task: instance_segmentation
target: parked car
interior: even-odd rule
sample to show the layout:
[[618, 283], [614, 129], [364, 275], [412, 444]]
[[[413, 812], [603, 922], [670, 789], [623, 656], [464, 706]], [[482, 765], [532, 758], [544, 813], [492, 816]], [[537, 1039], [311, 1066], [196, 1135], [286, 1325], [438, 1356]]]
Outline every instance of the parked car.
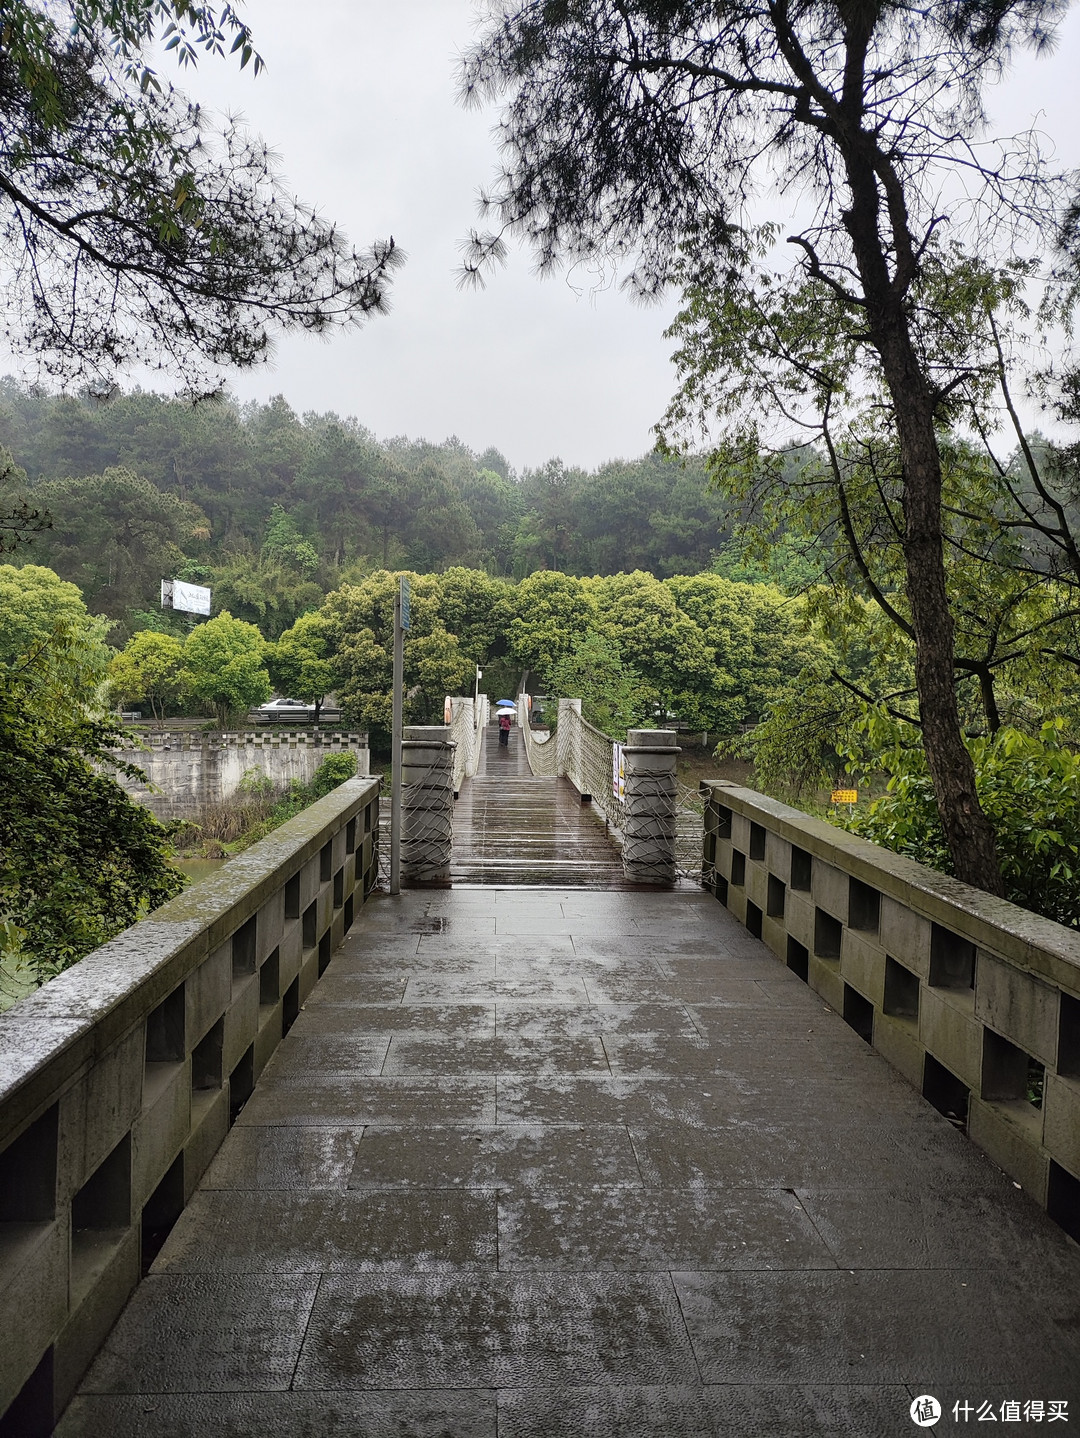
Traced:
[[[280, 697], [263, 704], [252, 712], [256, 720], [261, 723], [298, 722], [302, 723], [313, 722], [316, 716], [316, 706], [294, 698]], [[319, 712], [320, 722], [329, 721], [337, 721], [340, 717], [340, 711], [337, 704], [324, 701]]]

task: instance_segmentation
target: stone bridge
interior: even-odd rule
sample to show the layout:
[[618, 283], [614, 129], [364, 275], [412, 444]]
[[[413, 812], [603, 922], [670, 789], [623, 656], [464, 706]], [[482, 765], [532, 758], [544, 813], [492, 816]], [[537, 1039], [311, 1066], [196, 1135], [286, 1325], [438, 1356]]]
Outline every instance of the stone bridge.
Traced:
[[911, 1405], [928, 1394], [942, 1409], [937, 1432], [983, 1423], [1080, 1422], [1080, 948], [1073, 935], [740, 788], [706, 785], [700, 880], [665, 886], [628, 879], [605, 816], [563, 777], [533, 774], [520, 730], [507, 751], [486, 728], [457, 801], [450, 887], [377, 890], [378, 780], [356, 779], [0, 1018], [1, 1434], [169, 1438], [670, 1435], [900, 1435], [916, 1432]]

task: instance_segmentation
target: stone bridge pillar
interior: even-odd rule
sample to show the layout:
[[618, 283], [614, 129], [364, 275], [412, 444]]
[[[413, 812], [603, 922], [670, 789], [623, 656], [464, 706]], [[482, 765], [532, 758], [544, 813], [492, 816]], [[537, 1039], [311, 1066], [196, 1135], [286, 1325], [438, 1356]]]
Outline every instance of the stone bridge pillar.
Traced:
[[448, 885], [450, 881], [454, 785], [453, 762], [456, 745], [450, 739], [450, 726], [405, 726], [403, 733], [401, 877], [405, 886]]
[[679, 753], [675, 731], [653, 730], [629, 730], [623, 752], [625, 763], [625, 818], [623, 826], [623, 867], [626, 878], [636, 884], [672, 885], [676, 877], [675, 847], [677, 816], [677, 757]]

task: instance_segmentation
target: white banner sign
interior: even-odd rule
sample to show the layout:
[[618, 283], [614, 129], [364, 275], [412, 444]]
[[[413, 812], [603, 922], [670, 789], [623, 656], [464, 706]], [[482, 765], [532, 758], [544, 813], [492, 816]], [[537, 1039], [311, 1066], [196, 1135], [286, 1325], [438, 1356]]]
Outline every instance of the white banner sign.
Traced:
[[189, 613], [209, 616], [211, 611], [211, 589], [178, 580], [163, 580], [161, 584], [161, 607]]
[[616, 742], [612, 745], [612, 779], [613, 797], [620, 801], [625, 801], [625, 762], [622, 745]]

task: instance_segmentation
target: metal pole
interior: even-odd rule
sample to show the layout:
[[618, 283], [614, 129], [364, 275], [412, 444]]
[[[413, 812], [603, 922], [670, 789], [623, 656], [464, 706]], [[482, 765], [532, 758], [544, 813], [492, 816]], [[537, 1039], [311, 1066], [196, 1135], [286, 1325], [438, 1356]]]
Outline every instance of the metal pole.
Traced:
[[392, 772], [390, 862], [390, 894], [397, 895], [400, 891], [401, 799], [403, 716], [403, 635], [400, 582], [394, 605], [392, 731]]

